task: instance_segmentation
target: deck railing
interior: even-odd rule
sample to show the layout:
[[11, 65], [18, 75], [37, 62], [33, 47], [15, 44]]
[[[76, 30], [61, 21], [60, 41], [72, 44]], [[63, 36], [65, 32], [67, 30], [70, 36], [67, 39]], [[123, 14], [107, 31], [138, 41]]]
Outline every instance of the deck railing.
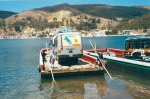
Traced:
[[[108, 52], [109, 51], [109, 53], [114, 53], [116, 57], [119, 57], [124, 58], [124, 54], [123, 50], [119, 49], [109, 48], [107, 48], [108, 51], [105, 50], [107, 49], [101, 48], [103, 49], [98, 49], [95, 51], [99, 52], [103, 53], [103, 54]], [[90, 50], [86, 50], [89, 52], [94, 52], [92, 53], [96, 52], [92, 49]]]

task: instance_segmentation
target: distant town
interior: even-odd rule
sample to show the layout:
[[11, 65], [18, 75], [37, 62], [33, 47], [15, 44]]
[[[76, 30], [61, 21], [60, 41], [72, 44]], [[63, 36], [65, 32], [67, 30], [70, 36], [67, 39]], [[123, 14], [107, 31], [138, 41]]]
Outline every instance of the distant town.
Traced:
[[[17, 33], [17, 32], [12, 35], [8, 35], [0, 36], [0, 39], [29, 39], [44, 38], [49, 38], [53, 37], [57, 32], [58, 34], [59, 29], [47, 29], [47, 30], [40, 32], [33, 32], [25, 33], [22, 35], [21, 35], [22, 33]], [[75, 32], [80, 32], [82, 33], [82, 37], [98, 37], [113, 36], [121, 36], [125, 35], [123, 36], [130, 35], [134, 35], [132, 36], [141, 35], [150, 35], [150, 30], [146, 30], [149, 32], [147, 33], [139, 33], [141, 32], [137, 33], [136, 31], [132, 30], [123, 30], [123, 32], [121, 33], [119, 33], [115, 35], [108, 35], [106, 34], [108, 30], [96, 30], [98, 29], [94, 30], [88, 31], [90, 32], [85, 34], [84, 32], [86, 31], [77, 31]]]

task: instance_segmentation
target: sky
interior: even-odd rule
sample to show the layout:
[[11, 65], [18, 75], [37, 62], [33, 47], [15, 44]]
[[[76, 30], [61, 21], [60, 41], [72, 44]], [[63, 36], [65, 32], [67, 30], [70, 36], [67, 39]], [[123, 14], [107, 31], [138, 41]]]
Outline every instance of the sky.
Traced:
[[114, 6], [150, 6], [150, 0], [0, 0], [0, 10], [5, 11], [9, 11], [16, 12], [18, 13], [23, 11], [32, 9], [37, 8], [45, 7], [48, 6], [52, 6], [60, 4], [67, 3], [71, 5], [86, 4], [104, 4]]

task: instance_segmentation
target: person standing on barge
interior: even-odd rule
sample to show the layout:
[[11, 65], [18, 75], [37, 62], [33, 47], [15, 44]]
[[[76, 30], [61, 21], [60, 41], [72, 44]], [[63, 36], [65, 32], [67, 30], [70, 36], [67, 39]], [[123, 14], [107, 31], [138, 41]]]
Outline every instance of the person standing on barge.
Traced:
[[50, 60], [49, 61], [51, 66], [52, 64], [52, 68], [53, 66], [54, 68], [55, 58], [56, 60], [55, 51], [53, 47], [50, 49]]
[[96, 62], [95, 66], [96, 65], [98, 65], [100, 68], [102, 65], [102, 63], [101, 63], [103, 60], [103, 54], [101, 52], [97, 52], [96, 50], [96, 52], [98, 56]]

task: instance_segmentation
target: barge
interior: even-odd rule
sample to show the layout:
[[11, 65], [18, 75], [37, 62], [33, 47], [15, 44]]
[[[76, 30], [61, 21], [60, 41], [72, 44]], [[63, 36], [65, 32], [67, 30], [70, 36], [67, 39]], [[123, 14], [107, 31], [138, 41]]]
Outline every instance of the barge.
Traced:
[[[97, 58], [94, 57], [86, 54], [83, 54], [82, 42], [82, 38], [81, 33], [76, 32], [72, 30], [66, 28], [58, 31], [58, 33], [56, 33], [50, 41], [50, 44], [51, 48], [47, 48], [47, 44], [46, 47], [40, 51], [39, 66], [39, 71], [41, 74], [41, 76], [45, 76], [52, 75], [52, 79], [54, 74], [55, 77], [67, 76], [80, 75], [85, 75], [100, 74], [100, 73], [104, 74], [105, 68], [105, 61], [101, 61], [102, 66], [96, 64], [97, 62]], [[55, 57], [55, 61], [53, 64], [52, 59], [51, 61], [52, 57]], [[51, 54], [52, 56], [50, 56]], [[51, 57], [51, 59], [49, 58]]]
[[[103, 67], [99, 67], [98, 65], [95, 65], [97, 60], [98, 59], [94, 57], [89, 55], [85, 54], [82, 55], [82, 58], [79, 58], [77, 63], [75, 62], [74, 64], [73, 60], [70, 61], [66, 63], [60, 64], [57, 59], [54, 64], [53, 66], [49, 61], [50, 57], [50, 50], [52, 49], [48, 48], [44, 48], [40, 51], [39, 60], [39, 64], [38, 68], [41, 75], [41, 77], [51, 77], [51, 73], [52, 75], [53, 73], [54, 77], [68, 77], [73, 76], [90, 75], [103, 75], [105, 71]], [[104, 66], [106, 62], [104, 60], [103, 62]], [[43, 53], [44, 55], [44, 56], [43, 58]], [[43, 60], [45, 58], [44, 62]]]

